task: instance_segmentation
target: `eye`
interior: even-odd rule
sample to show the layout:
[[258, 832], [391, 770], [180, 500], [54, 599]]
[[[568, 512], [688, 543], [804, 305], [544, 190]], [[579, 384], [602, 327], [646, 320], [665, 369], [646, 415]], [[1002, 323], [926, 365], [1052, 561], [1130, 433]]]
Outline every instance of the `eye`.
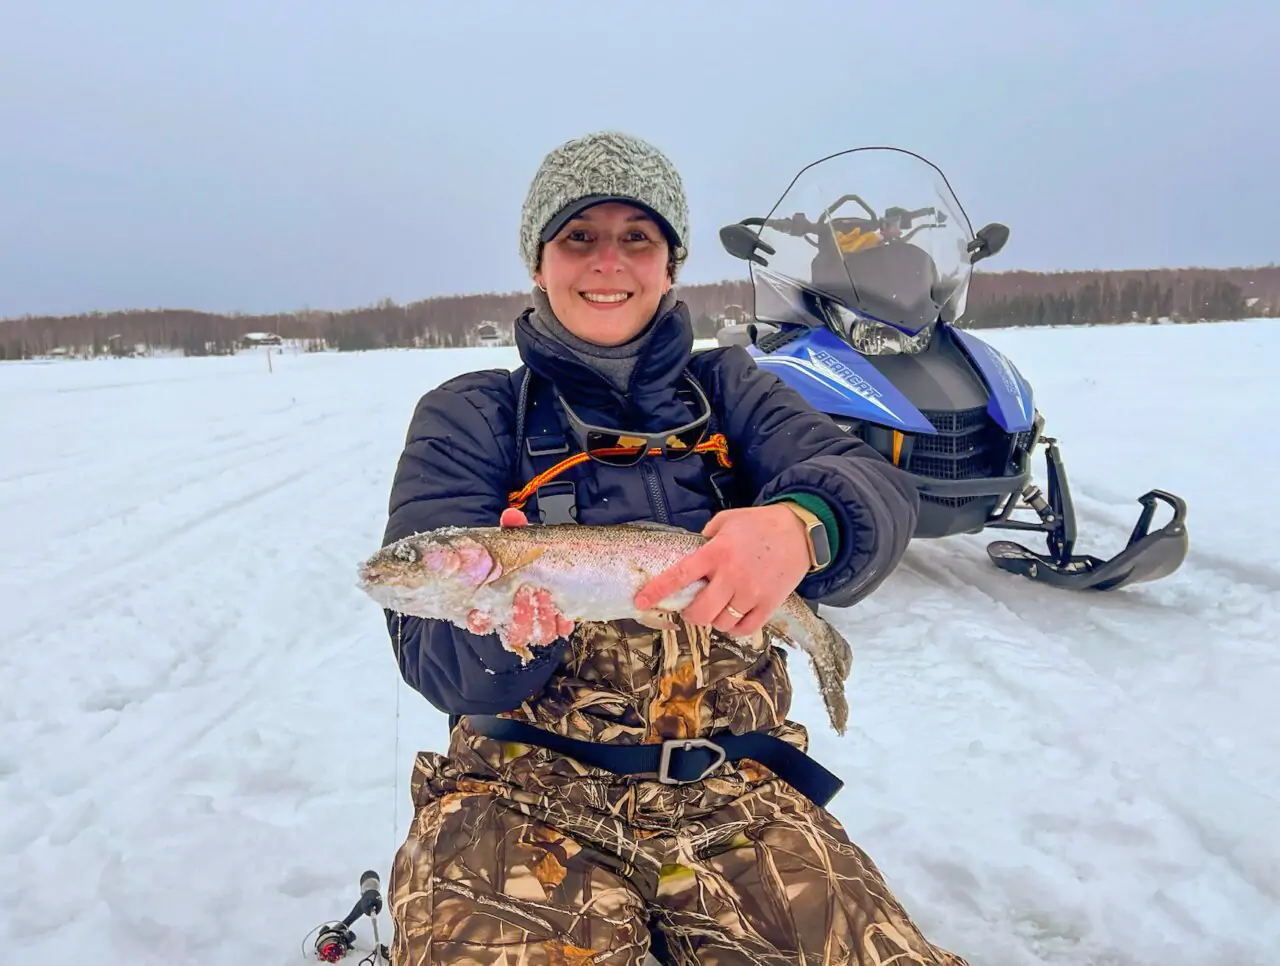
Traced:
[[416, 548], [410, 544], [405, 543], [397, 546], [394, 552], [397, 559], [407, 563], [415, 563], [418, 559], [418, 554]]

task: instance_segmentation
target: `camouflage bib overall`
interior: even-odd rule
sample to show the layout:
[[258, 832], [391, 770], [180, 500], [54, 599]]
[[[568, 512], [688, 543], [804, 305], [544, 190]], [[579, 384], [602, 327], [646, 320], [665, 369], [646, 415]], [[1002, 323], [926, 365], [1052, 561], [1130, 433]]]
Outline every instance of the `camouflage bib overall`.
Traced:
[[[890, 892], [872, 860], [848, 838], [835, 818], [757, 762], [724, 763], [700, 782], [664, 785], [653, 776], [618, 776], [542, 748], [484, 737], [460, 718], [452, 730], [447, 753], [421, 752], [410, 780], [415, 813], [407, 839], [395, 857], [389, 885], [389, 908], [397, 929], [392, 950], [394, 966], [639, 966], [650, 952], [661, 962], [686, 966], [907, 966], [966, 966], [962, 959], [928, 943]], [[567, 737], [624, 745], [761, 730], [807, 751], [807, 731], [789, 718], [792, 691], [785, 651], [757, 635], [745, 645], [715, 631], [678, 622], [675, 630], [657, 631], [630, 621], [579, 624], [562, 666], [538, 695], [503, 715]], [[568, 448], [532, 400], [528, 452], [546, 456], [516, 471], [525, 481], [541, 478]], [[532, 497], [530, 520], [569, 522], [574, 484], [551, 477]], [[525, 391], [521, 390], [517, 452], [525, 454]]]

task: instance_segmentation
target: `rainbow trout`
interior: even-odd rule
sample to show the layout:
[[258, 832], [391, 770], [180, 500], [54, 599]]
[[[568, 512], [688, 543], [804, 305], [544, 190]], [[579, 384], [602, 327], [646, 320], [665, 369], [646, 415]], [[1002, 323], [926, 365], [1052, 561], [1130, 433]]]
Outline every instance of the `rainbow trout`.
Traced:
[[[564, 618], [557, 621], [556, 636], [569, 636], [576, 622], [631, 619], [653, 628], [673, 627], [669, 614], [687, 606], [707, 583], [701, 579], [661, 602], [651, 613], [641, 613], [633, 599], [646, 582], [707, 542], [701, 534], [659, 524], [641, 523], [608, 526], [558, 525], [459, 528], [448, 527], [408, 536], [377, 551], [360, 567], [359, 586], [383, 608], [406, 615], [443, 620], [476, 633], [496, 632], [504, 646], [527, 661], [531, 655], [527, 644], [509, 633], [517, 607], [528, 606], [529, 589], [546, 594]], [[848, 709], [843, 687], [852, 663], [851, 648], [842, 636], [792, 592], [763, 628], [768, 636], [807, 652], [833, 727], [843, 735]], [[517, 593], [523, 586], [523, 605]]]

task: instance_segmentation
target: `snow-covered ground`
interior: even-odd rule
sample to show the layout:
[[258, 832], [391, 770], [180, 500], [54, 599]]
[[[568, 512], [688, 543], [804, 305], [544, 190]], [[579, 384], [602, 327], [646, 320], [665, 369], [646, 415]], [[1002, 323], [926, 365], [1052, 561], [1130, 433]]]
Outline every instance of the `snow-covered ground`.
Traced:
[[[276, 355], [270, 374], [263, 356], [0, 365], [0, 941], [8, 961], [59, 964], [284, 964], [302, 961], [306, 931], [349, 910], [366, 867], [384, 876], [409, 819], [406, 781], [415, 749], [443, 745], [446, 720], [400, 682], [378, 609], [353, 587], [355, 565], [380, 542], [389, 481], [413, 404], [424, 390], [460, 370], [514, 363], [514, 349]], [[865, 605], [834, 618], [856, 649], [850, 734], [837, 739], [821, 713], [808, 715], [817, 754], [848, 781], [832, 807], [930, 936], [981, 964], [1271, 964], [1280, 949], [1280, 543], [1273, 483], [1280, 475], [1275, 377], [1280, 321], [1187, 326], [988, 332], [1031, 380], [1066, 457], [1081, 518], [1081, 549], [1107, 554], [1122, 546], [1147, 488], [1163, 486], [1188, 498], [1193, 551], [1179, 574], [1112, 595], [1071, 596], [994, 571], [979, 536], [913, 546], [901, 570]], [[797, 708], [820, 707], [805, 664], [797, 663]]]

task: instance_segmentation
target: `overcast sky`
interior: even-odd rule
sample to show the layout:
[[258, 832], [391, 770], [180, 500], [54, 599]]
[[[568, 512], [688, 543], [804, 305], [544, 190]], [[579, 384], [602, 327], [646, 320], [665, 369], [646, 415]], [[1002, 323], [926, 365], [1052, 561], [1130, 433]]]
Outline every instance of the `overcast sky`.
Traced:
[[459, 292], [524, 289], [529, 285], [516, 251], [520, 205], [538, 161], [554, 145], [593, 129], [618, 128], [651, 140], [671, 156], [687, 181], [694, 225], [687, 282], [747, 276], [718, 246], [718, 226], [768, 209], [800, 166], [827, 153], [883, 142], [923, 153], [945, 170], [976, 226], [995, 219], [1011, 225], [1011, 241], [990, 270], [1265, 264], [1280, 260], [1275, 219], [1280, 200], [1280, 4], [1272, 0], [986, 0], [899, 3], [856, 0], [535, 0], [358, 0], [19, 0], [0, 6], [0, 316], [162, 306], [245, 312], [345, 307]]

